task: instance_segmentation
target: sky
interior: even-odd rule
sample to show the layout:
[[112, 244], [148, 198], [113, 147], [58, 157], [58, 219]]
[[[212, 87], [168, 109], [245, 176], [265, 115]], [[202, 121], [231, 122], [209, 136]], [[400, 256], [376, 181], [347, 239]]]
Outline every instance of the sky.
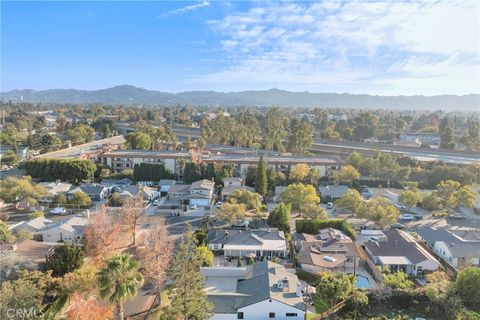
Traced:
[[230, 91], [278, 89], [316, 92], [359, 93], [382, 95], [423, 95], [480, 93], [480, 1], [473, 0], [412, 1], [319, 1], [295, 2], [251, 1], [99, 2], [40, 2], [1, 1], [1, 90], [69, 88], [91, 90], [127, 84], [154, 90], [173, 92], [200, 90]]

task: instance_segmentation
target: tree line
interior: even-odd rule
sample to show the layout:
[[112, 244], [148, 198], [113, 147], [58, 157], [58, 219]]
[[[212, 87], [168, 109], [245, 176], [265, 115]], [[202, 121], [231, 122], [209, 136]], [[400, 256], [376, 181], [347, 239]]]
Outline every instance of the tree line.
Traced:
[[39, 179], [43, 181], [54, 181], [58, 180], [63, 181], [67, 181], [76, 184], [85, 181], [93, 179], [93, 175], [96, 169], [96, 165], [90, 160], [76, 159], [46, 158], [38, 158], [26, 161], [25, 165], [26, 173], [33, 178]]

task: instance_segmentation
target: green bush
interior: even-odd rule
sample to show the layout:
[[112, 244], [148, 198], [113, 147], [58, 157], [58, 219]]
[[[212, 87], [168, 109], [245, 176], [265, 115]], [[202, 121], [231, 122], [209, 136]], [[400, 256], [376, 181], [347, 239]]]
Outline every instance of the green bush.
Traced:
[[135, 164], [133, 171], [133, 179], [136, 181], [155, 181], [157, 182], [162, 179], [173, 179], [174, 175], [168, 170], [167, 170], [163, 164], [140, 163], [142, 164]]
[[328, 228], [332, 228], [337, 229], [342, 231], [349, 236], [352, 240], [356, 240], [355, 232], [353, 228], [347, 221], [339, 219], [318, 220], [304, 219], [295, 219], [296, 227], [296, 232], [298, 233], [317, 234], [320, 229]]

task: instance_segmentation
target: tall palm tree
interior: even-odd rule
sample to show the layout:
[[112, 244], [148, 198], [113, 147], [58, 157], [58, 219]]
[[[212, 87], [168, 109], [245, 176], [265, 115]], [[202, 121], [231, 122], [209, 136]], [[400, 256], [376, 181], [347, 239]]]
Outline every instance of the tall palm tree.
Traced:
[[143, 285], [144, 279], [142, 275], [138, 270], [139, 265], [137, 261], [132, 259], [126, 254], [116, 254], [107, 260], [105, 265], [102, 270], [98, 273], [98, 280], [99, 294], [102, 299], [108, 297], [110, 303], [115, 305], [116, 310], [115, 315], [115, 320], [123, 320], [123, 305], [124, 301], [135, 296], [138, 289]]

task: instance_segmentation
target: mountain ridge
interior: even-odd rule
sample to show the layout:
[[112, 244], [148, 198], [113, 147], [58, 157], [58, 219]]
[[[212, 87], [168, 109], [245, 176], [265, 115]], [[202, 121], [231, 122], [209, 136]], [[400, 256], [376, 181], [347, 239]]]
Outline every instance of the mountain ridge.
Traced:
[[176, 105], [219, 106], [229, 107], [238, 106], [272, 106], [276, 105], [286, 107], [315, 107], [348, 108], [422, 109], [476, 111], [480, 110], [480, 94], [456, 95], [445, 95], [425, 96], [421, 95], [409, 96], [385, 96], [364, 94], [332, 93], [295, 92], [277, 89], [263, 90], [252, 90], [232, 92], [202, 91], [189, 91], [173, 93], [151, 90], [129, 85], [120, 85], [108, 88], [95, 90], [61, 89], [35, 90], [31, 89], [13, 90], [0, 93], [2, 101], [14, 100], [19, 101], [23, 98], [23, 102], [42, 103], [94, 103], [140, 105]]

